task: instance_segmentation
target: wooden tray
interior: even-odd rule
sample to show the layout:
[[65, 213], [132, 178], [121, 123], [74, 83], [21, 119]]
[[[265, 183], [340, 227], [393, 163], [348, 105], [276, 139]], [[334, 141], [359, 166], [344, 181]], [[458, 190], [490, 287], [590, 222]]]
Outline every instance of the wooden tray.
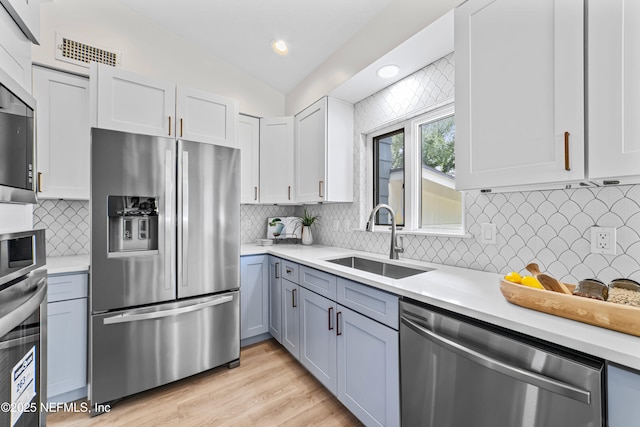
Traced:
[[[509, 302], [520, 306], [558, 316], [609, 329], [640, 337], [640, 308], [588, 298], [563, 294], [556, 292], [532, 288], [500, 279], [500, 291]], [[576, 285], [567, 285], [571, 291]]]

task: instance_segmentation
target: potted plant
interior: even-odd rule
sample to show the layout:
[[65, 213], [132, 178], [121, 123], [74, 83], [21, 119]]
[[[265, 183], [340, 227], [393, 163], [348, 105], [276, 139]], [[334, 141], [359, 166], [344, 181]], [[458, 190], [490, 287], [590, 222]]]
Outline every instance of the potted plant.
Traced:
[[271, 227], [275, 227], [275, 231], [274, 229], [272, 235], [275, 237], [281, 236], [280, 235], [284, 228], [284, 224], [283, 224], [281, 219], [279, 218], [273, 218], [269, 223], [270, 228]]
[[313, 242], [313, 237], [311, 231], [311, 227], [317, 222], [319, 222], [319, 215], [309, 215], [305, 208], [303, 217], [301, 218], [302, 230], [302, 244], [307, 245], [311, 245]]

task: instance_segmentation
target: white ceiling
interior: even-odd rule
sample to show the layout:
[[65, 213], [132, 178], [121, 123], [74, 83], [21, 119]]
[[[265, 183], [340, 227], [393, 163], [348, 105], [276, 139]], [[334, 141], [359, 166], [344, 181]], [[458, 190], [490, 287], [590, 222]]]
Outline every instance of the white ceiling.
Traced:
[[[214, 56], [232, 64], [282, 93], [286, 94], [353, 36], [368, 22], [381, 12], [393, 0], [324, 0], [320, 1], [302, 0], [186, 0], [175, 1], [159, 0], [119, 0], [125, 5], [157, 22], [184, 39], [202, 45]], [[290, 54], [282, 57], [274, 53], [270, 45], [275, 39], [283, 39], [290, 45]]]

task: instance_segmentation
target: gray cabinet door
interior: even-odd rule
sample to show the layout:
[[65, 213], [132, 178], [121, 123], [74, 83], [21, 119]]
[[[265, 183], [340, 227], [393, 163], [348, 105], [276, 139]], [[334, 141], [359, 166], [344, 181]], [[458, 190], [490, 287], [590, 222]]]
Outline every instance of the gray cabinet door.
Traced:
[[47, 352], [47, 394], [50, 402], [59, 402], [55, 397], [86, 387], [87, 380], [87, 298], [83, 298], [50, 303], [46, 306], [48, 311], [47, 320], [48, 347]]
[[298, 285], [285, 279], [282, 283], [282, 345], [297, 359], [299, 359], [300, 353], [300, 303], [300, 289]]
[[338, 387], [337, 394], [339, 400], [366, 425], [398, 426], [400, 422], [399, 407], [399, 383], [398, 332], [338, 304], [336, 332], [337, 336]]
[[335, 395], [337, 386], [336, 347], [336, 303], [306, 289], [302, 288], [300, 292], [300, 362], [330, 391]]
[[625, 367], [608, 364], [607, 369], [608, 393], [608, 425], [611, 427], [630, 427], [637, 426], [640, 415], [640, 408], [638, 404], [640, 397], [640, 372]]
[[269, 332], [278, 342], [282, 343], [281, 334], [282, 312], [281, 308], [282, 298], [282, 285], [281, 270], [282, 260], [270, 256], [269, 261]]
[[241, 314], [241, 321], [240, 338], [243, 339], [259, 335], [268, 332], [269, 311], [268, 260], [268, 255], [259, 255], [255, 256], [242, 257], [240, 261], [241, 269], [241, 286], [240, 290]]

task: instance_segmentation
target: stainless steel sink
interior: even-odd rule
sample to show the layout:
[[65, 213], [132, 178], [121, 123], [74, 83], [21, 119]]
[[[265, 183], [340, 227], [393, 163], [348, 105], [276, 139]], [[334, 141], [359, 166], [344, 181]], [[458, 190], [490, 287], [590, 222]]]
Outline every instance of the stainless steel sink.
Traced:
[[433, 270], [432, 268], [424, 267], [410, 267], [382, 261], [368, 259], [354, 256], [345, 257], [327, 260], [329, 262], [383, 276], [395, 279], [400, 279], [419, 274]]

